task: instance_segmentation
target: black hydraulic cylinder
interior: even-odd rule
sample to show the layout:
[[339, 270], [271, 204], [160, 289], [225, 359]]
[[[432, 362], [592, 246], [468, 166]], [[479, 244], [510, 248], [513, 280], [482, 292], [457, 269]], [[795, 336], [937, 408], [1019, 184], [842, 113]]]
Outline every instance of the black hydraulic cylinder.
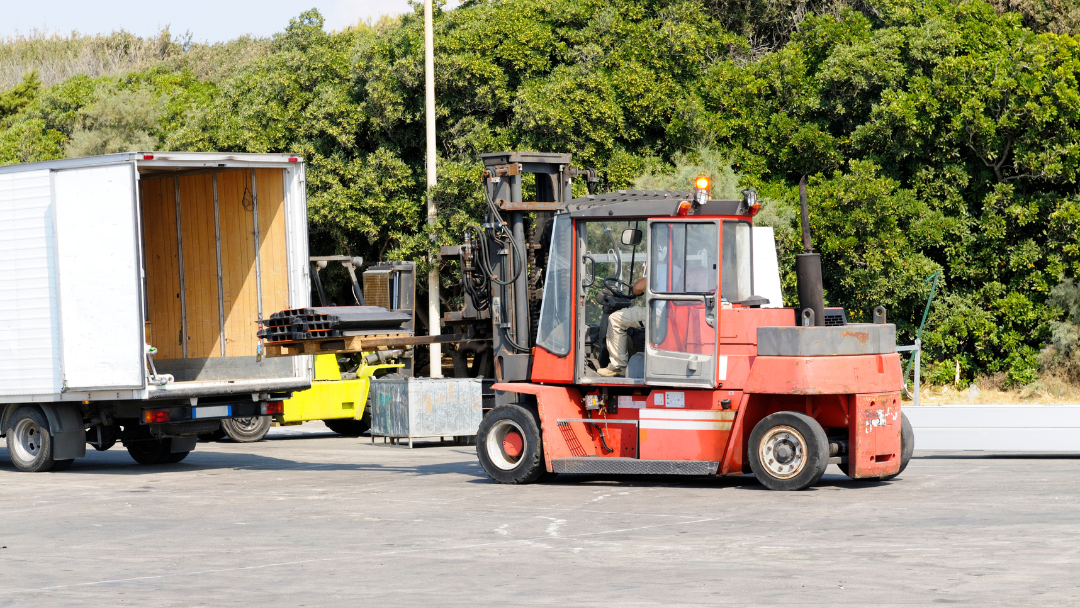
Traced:
[[814, 323], [817, 327], [825, 325], [823, 294], [823, 286], [820, 255], [813, 252], [811, 243], [806, 185], [806, 179], [804, 175], [799, 184], [804, 253], [796, 255], [796, 266], [797, 288], [800, 311], [810, 307], [814, 312]]

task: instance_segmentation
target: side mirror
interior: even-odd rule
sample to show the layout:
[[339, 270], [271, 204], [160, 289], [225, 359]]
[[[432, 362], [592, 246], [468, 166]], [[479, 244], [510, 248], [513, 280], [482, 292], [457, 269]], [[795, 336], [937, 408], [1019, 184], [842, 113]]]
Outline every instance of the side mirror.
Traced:
[[642, 240], [642, 231], [634, 228], [627, 228], [622, 232], [621, 241], [623, 245], [632, 246], [636, 246], [640, 244]]

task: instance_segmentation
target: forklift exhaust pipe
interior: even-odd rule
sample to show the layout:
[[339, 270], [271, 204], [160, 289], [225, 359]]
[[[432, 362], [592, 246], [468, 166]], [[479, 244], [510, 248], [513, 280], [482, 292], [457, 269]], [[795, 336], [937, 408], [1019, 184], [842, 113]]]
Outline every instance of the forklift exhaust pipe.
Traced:
[[[806, 175], [799, 181], [799, 189], [801, 209], [801, 218], [804, 252], [796, 255], [796, 266], [797, 288], [800, 312], [809, 309], [813, 311], [812, 319], [815, 326], [824, 326], [823, 284], [822, 280], [820, 254], [813, 252], [811, 244], [807, 196], [806, 183]], [[800, 313], [799, 320], [801, 326], [804, 317]]]

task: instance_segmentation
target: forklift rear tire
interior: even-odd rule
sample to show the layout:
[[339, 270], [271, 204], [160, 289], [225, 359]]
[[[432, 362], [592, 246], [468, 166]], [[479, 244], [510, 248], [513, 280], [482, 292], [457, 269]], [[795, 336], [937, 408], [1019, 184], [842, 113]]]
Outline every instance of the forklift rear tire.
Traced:
[[[877, 478], [868, 478], [869, 481], [885, 481], [893, 479], [902, 473], [906, 468], [913, 454], [915, 439], [912, 427], [905, 414], [901, 411], [901, 450], [900, 467], [897, 473]], [[842, 472], [850, 477], [847, 463], [838, 465]]]
[[882, 480], [890, 480], [901, 474], [906, 468], [913, 454], [915, 443], [915, 439], [912, 427], [905, 414], [901, 411], [901, 458], [900, 467], [897, 473], [883, 477]]
[[482, 467], [495, 482], [507, 484], [523, 484], [537, 482], [546, 474], [539, 427], [533, 414], [523, 407], [515, 404], [495, 406], [481, 421], [476, 437], [477, 454]]
[[221, 420], [221, 429], [234, 441], [244, 443], [261, 441], [267, 435], [272, 423], [272, 416], [252, 416], [254, 417], [227, 419]]
[[789, 491], [802, 490], [816, 484], [824, 474], [829, 461], [829, 447], [827, 435], [819, 423], [811, 417], [801, 413], [786, 411], [767, 416], [754, 427], [749, 440], [749, 460], [751, 468], [759, 482], [770, 490]]

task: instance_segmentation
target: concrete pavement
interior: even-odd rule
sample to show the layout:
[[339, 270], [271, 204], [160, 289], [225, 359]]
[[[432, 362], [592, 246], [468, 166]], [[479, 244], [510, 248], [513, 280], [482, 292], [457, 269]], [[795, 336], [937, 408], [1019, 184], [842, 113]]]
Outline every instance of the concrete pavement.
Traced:
[[20, 474], [0, 455], [0, 606], [297, 606], [546, 604], [612, 606], [717, 604], [746, 605], [1080, 605], [1080, 459], [1071, 457], [1012, 457], [918, 454], [902, 477], [888, 483], [853, 483], [832, 467], [820, 486], [798, 494], [765, 492], [751, 477], [701, 480], [669, 478], [560, 477], [547, 484], [517, 487], [492, 484], [478, 465], [473, 446], [423, 445], [414, 449], [339, 437], [311, 424], [279, 430], [259, 444], [205, 443], [178, 465], [145, 467], [135, 464], [121, 447], [90, 455], [63, 473]]

